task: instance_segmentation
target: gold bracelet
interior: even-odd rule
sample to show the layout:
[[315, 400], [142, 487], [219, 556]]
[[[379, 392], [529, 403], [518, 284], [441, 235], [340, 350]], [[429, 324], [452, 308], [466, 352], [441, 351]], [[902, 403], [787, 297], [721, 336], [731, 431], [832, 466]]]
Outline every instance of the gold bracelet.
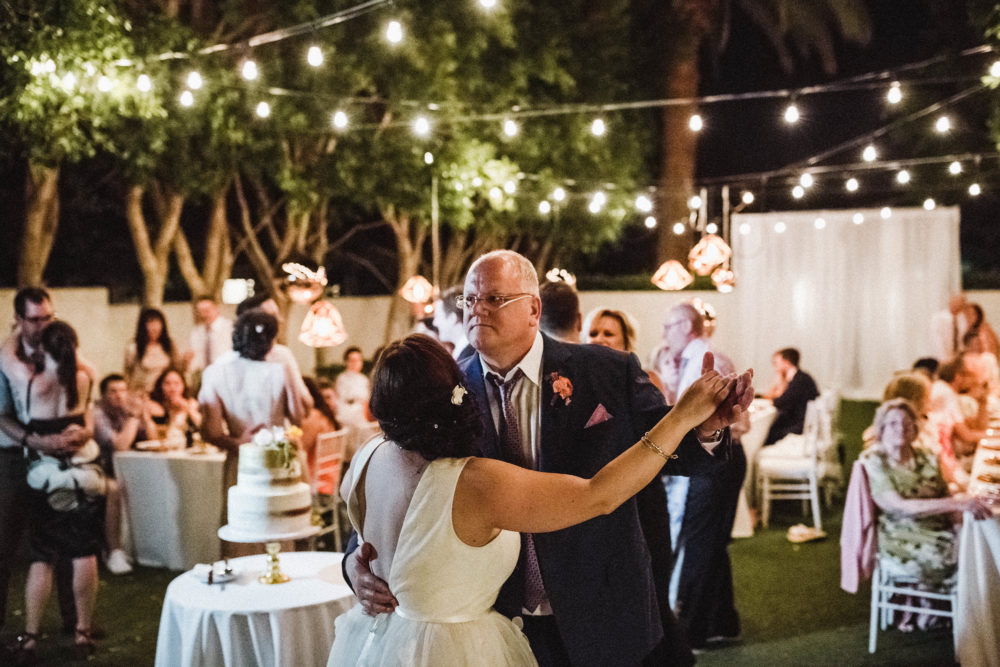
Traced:
[[677, 459], [679, 455], [673, 454], [667, 455], [663, 450], [649, 439], [649, 432], [647, 432], [640, 438], [640, 442], [645, 446], [658, 454], [666, 460]]

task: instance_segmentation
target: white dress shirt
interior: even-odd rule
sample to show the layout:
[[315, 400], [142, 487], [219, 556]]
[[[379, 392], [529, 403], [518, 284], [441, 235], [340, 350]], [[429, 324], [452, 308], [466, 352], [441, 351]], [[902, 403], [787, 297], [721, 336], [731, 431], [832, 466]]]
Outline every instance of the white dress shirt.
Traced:
[[194, 327], [190, 334], [190, 345], [193, 355], [189, 368], [192, 372], [204, 369], [213, 362], [232, 349], [232, 336], [233, 322], [220, 315], [215, 318], [212, 323], [208, 325], [200, 324]]

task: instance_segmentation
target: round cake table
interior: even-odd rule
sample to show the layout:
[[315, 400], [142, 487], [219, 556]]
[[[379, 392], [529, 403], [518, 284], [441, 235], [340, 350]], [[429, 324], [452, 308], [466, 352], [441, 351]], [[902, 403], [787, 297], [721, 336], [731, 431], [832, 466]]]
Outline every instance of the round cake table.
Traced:
[[288, 552], [281, 555], [282, 570], [291, 578], [287, 583], [272, 585], [258, 583], [257, 577], [266, 567], [267, 555], [256, 555], [229, 560], [237, 576], [227, 583], [207, 584], [193, 572], [186, 572], [173, 580], [167, 589], [160, 621], [155, 664], [159, 667], [182, 665], [186, 667], [225, 665], [297, 666], [325, 665], [334, 640], [334, 619], [352, 607], [356, 600], [351, 589], [344, 582], [341, 570], [342, 554], [330, 552]]

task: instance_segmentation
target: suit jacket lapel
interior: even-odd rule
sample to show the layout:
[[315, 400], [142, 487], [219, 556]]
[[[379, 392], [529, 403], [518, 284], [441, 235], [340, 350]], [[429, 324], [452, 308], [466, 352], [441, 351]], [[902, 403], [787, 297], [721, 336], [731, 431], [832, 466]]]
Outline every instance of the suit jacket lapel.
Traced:
[[567, 419], [569, 408], [560, 397], [555, 396], [551, 379], [553, 373], [568, 377], [569, 372], [566, 365], [572, 354], [572, 345], [556, 341], [543, 334], [543, 356], [540, 399], [541, 397], [541, 437], [539, 445], [539, 459], [536, 469], [545, 471], [547, 455], [551, 452], [560, 450], [563, 438], [568, 434]]
[[492, 458], [501, 459], [499, 438], [492, 418], [485, 380], [479, 355], [476, 353], [463, 360], [461, 364], [465, 378], [467, 388], [476, 399], [482, 428], [482, 435], [480, 439], [480, 448], [482, 456]]

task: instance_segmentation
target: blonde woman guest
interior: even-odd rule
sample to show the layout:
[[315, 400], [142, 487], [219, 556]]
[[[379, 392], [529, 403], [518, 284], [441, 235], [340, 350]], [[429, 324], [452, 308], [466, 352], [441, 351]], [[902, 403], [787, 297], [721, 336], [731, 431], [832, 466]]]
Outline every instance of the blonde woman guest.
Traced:
[[[581, 343], [600, 345], [624, 352], [630, 353], [635, 351], [636, 329], [631, 316], [623, 311], [600, 307], [593, 310], [585, 317], [581, 333]], [[644, 369], [652, 382], [660, 391], [664, 392], [663, 381], [655, 369]]]

